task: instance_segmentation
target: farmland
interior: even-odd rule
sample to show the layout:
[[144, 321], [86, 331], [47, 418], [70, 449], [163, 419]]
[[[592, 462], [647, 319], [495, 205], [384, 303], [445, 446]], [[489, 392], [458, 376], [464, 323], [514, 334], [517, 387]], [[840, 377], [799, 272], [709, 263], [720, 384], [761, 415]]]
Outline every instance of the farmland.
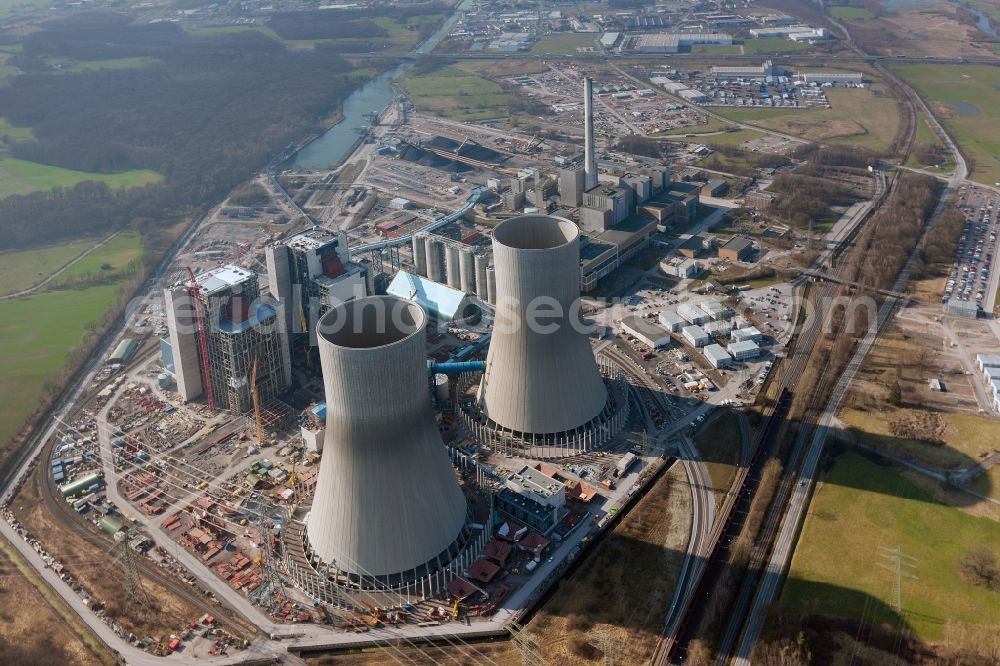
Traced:
[[140, 186], [157, 182], [161, 179], [160, 175], [151, 170], [145, 169], [106, 174], [80, 171], [58, 167], [12, 158], [2, 158], [0, 162], [0, 197], [52, 189], [56, 187], [68, 187], [84, 181], [97, 181], [105, 183], [110, 187], [116, 189]]
[[41, 281], [69, 262], [94, 244], [90, 239], [30, 250], [0, 253], [0, 296], [27, 289]]
[[[116, 302], [118, 289], [126, 283], [126, 277], [113, 282], [72, 289], [59, 289], [49, 286], [30, 296], [0, 302], [0, 354], [5, 360], [5, 370], [0, 381], [0, 403], [5, 404], [0, 416], [0, 442], [7, 440], [36, 408], [45, 390], [45, 384], [63, 368], [68, 352], [83, 340], [87, 331], [100, 320], [106, 310]], [[89, 255], [66, 273], [78, 275], [99, 271], [103, 264], [111, 264], [113, 270], [123, 269], [131, 260], [142, 256], [138, 234], [126, 232]], [[18, 261], [24, 261], [26, 256], [36, 250], [20, 254]]]
[[916, 560], [915, 572], [920, 582], [904, 581], [901, 594], [903, 614], [915, 637], [924, 641], [953, 643], [968, 648], [978, 648], [976, 636], [996, 635], [1000, 613], [1000, 595], [983, 587], [969, 584], [960, 576], [957, 564], [970, 549], [987, 544], [1000, 544], [1000, 524], [986, 518], [974, 517], [939, 502], [896, 471], [878, 465], [850, 452], [839, 455], [818, 483], [781, 598], [782, 607], [798, 613], [893, 624], [899, 621], [888, 608], [892, 586], [891, 574], [876, 566], [880, 546], [897, 547]]

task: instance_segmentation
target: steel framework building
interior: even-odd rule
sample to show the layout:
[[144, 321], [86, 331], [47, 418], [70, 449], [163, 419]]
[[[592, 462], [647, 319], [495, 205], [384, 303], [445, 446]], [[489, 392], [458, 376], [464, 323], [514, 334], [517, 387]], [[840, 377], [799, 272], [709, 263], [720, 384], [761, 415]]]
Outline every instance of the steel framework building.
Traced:
[[475, 539], [467, 518], [467, 505], [438, 430], [427, 387], [426, 338], [427, 313], [415, 303], [391, 296], [374, 296], [345, 303], [327, 313], [318, 326], [319, 347], [325, 387], [327, 411], [324, 451], [311, 512], [306, 521], [306, 556], [337, 585], [366, 589], [426, 589], [431, 579], [462, 554]]

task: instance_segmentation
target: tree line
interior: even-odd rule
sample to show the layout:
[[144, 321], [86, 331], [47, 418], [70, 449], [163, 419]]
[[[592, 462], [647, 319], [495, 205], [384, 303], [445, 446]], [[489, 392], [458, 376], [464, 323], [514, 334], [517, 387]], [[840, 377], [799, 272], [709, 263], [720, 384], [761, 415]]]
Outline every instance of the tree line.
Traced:
[[[311, 131], [320, 131], [322, 119], [366, 77], [352, 73], [351, 65], [322, 45], [311, 51], [290, 51], [266, 36], [253, 32], [194, 37], [172, 24], [135, 25], [114, 14], [75, 18], [73, 22], [52, 22], [25, 38], [16, 65], [27, 71], [0, 89], [0, 107], [11, 124], [33, 128], [34, 140], [10, 143], [7, 150], [15, 157], [50, 165], [101, 173], [134, 169], [152, 169], [165, 176], [161, 184], [116, 192], [97, 182], [0, 200], [0, 249], [18, 248], [115, 228], [134, 219], [174, 222], [220, 200], [237, 184], [249, 178], [283, 147]], [[160, 62], [143, 68], [60, 74], [22, 66], [45, 57], [97, 58], [152, 57]]]

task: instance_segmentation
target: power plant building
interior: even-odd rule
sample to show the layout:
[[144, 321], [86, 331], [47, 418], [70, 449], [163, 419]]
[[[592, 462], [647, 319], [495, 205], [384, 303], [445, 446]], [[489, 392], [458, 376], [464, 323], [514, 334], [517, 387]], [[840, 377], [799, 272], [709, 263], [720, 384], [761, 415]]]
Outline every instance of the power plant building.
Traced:
[[253, 407], [253, 387], [250, 381], [254, 363], [257, 363], [256, 389], [260, 400], [266, 400], [283, 392], [290, 385], [290, 369], [286, 365], [287, 357], [282, 350], [283, 341], [276, 307], [262, 301], [257, 273], [236, 266], [228, 265], [197, 276], [208, 358], [202, 360], [198, 345], [198, 322], [195, 305], [185, 285], [179, 285], [166, 290], [167, 322], [175, 377], [180, 395], [186, 402], [205, 394], [207, 381], [203, 366], [207, 365], [215, 407], [239, 414], [249, 412]]
[[426, 363], [426, 313], [418, 304], [389, 296], [378, 296], [355, 300], [332, 309], [318, 324], [318, 339], [326, 396], [326, 421], [324, 450], [311, 511], [306, 519], [302, 547], [316, 574], [338, 588], [389, 591], [425, 598], [441, 590], [451, 578], [471, 566], [487, 535], [485, 529], [477, 536], [469, 523], [467, 503], [443, 444], [431, 406]]
[[428, 311], [437, 323], [449, 323], [453, 321], [478, 321], [481, 313], [468, 294], [422, 277], [413, 275], [405, 271], [398, 271], [386, 290], [387, 295], [393, 296], [417, 303]]

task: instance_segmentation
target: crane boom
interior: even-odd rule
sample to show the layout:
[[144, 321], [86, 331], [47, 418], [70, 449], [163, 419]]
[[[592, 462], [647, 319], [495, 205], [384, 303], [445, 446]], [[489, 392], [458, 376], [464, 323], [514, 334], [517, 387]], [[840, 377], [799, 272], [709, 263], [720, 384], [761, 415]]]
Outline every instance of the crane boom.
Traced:
[[211, 410], [215, 410], [215, 405], [208, 350], [208, 345], [203, 306], [200, 296], [200, 288], [191, 268], [187, 267], [189, 281], [188, 292], [194, 302], [195, 307], [198, 348], [205, 393], [208, 406]]

